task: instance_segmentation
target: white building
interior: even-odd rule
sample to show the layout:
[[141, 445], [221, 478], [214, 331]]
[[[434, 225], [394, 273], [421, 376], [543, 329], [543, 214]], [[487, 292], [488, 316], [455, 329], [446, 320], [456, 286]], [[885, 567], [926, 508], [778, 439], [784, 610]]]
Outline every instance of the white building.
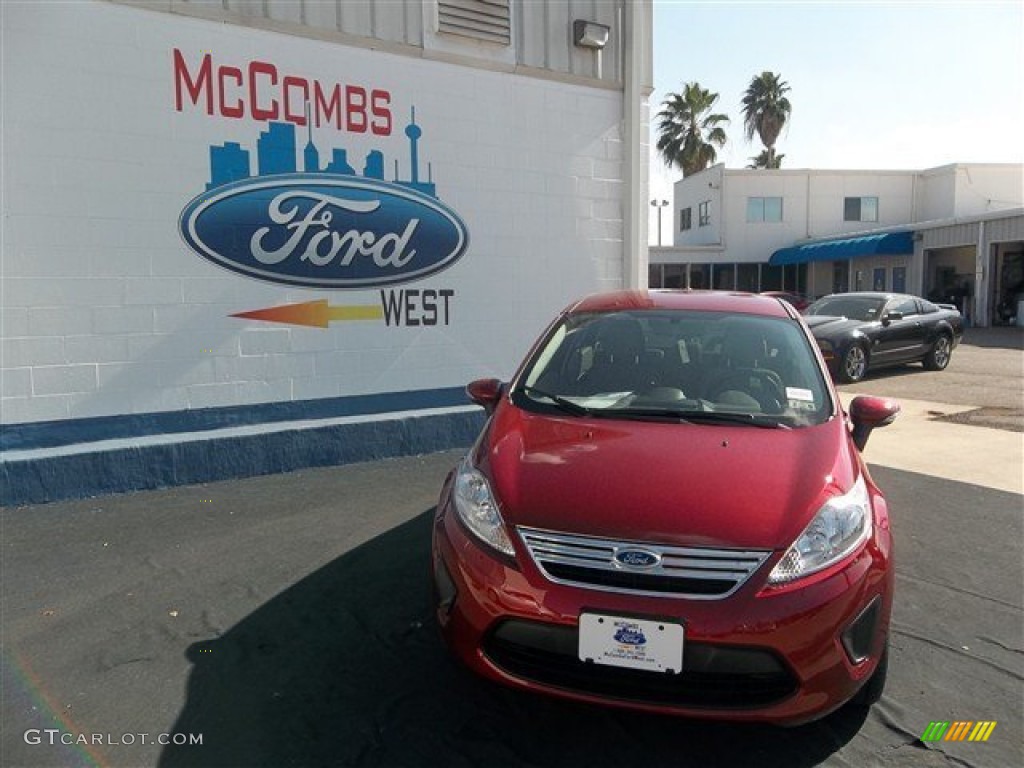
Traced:
[[733, 170], [717, 165], [674, 184], [673, 247], [652, 248], [649, 281], [652, 286], [738, 289], [751, 291], [784, 289], [815, 296], [845, 290], [887, 290], [957, 299], [974, 322], [983, 326], [999, 320], [998, 307], [1024, 288], [1024, 170], [1019, 164], [954, 164], [921, 171], [783, 170]]
[[560, 308], [582, 293], [643, 285], [647, 274], [648, 99], [651, 89], [651, 0], [347, 0], [81, 1], [70, 3], [3, 3], [0, 15], [2, 65], [2, 387], [0, 403], [0, 503], [20, 503], [421, 452], [467, 443], [480, 423], [480, 409], [467, 405], [463, 387], [473, 377], [509, 377], [532, 340]]

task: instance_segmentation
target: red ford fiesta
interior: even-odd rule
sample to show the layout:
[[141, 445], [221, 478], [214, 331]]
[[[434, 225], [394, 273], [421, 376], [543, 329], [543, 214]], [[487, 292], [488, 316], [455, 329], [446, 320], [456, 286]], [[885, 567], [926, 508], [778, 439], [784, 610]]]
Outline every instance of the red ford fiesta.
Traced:
[[653, 291], [616, 293], [587, 298], [567, 308], [543, 334], [509, 384], [484, 379], [470, 384], [467, 392], [490, 414], [478, 441], [444, 483], [433, 529], [433, 569], [437, 618], [451, 650], [477, 673], [510, 686], [572, 699], [695, 716], [794, 724], [821, 717], [856, 697], [867, 705], [878, 699], [884, 686], [894, 577], [888, 507], [860, 455], [871, 429], [892, 422], [900, 406], [885, 399], [858, 397], [844, 413], [812, 335], [790, 305], [773, 298], [746, 294]]

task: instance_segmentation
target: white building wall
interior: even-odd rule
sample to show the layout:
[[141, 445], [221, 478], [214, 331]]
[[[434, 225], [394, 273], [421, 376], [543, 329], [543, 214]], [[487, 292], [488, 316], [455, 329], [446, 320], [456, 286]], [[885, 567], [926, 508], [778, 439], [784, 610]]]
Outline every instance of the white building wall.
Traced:
[[1024, 205], [1024, 170], [1020, 165], [972, 164], [957, 166], [955, 180], [955, 216], [966, 216], [1019, 207]]
[[1014, 208], [1024, 205], [1024, 170], [1020, 164], [950, 164], [921, 172], [918, 185], [918, 202], [916, 214], [912, 220], [919, 222], [970, 216]]
[[[117, 3], [281, 31], [297, 31], [305, 35], [393, 49], [408, 46], [419, 49], [423, 56], [441, 58], [471, 58], [486, 62], [488, 67], [511, 70], [526, 67], [557, 74], [597, 80], [613, 86], [622, 83], [625, 0], [511, 0], [486, 3], [496, 18], [507, 15], [511, 37], [508, 45], [438, 30], [438, 0], [108, 0]], [[570, 32], [576, 18], [599, 23], [610, 27], [609, 43], [600, 54], [573, 45]], [[472, 13], [481, 11], [474, 3], [463, 3]]]
[[[5, 424], [96, 416], [185, 410], [461, 386], [473, 377], [506, 376], [553, 313], [576, 295], [623, 285], [623, 99], [621, 91], [456, 65], [93, 0], [73, 3], [9, 4], [3, 14], [3, 113], [2, 420]], [[470, 243], [462, 259], [435, 275], [385, 290], [452, 293], [445, 309], [435, 300], [433, 325], [421, 303], [396, 324], [382, 320], [338, 321], [325, 328], [238, 318], [237, 313], [321, 300], [333, 305], [381, 307], [382, 290], [316, 290], [264, 282], [220, 268], [189, 249], [179, 232], [179, 215], [210, 179], [210, 149], [232, 141], [249, 150], [252, 165], [267, 121], [208, 112], [202, 100], [175, 105], [174, 50], [197, 72], [205, 56], [228, 73], [224, 88], [254, 60], [271, 64], [278, 73], [327, 84], [340, 83], [387, 91], [391, 126], [384, 136], [321, 124], [312, 134], [324, 161], [330, 148], [344, 148], [358, 170], [370, 149], [385, 153], [385, 179], [409, 176], [409, 142], [404, 133], [413, 106], [420, 129], [420, 172], [436, 184], [437, 196], [463, 219]], [[402, 36], [416, 36], [415, 17], [406, 3]], [[365, 11], [341, 3], [348, 24]], [[282, 93], [271, 88], [257, 93], [265, 105]], [[299, 164], [306, 137], [299, 133]]]
[[[765, 262], [774, 250], [806, 236], [807, 226], [807, 175], [798, 173], [781, 173], [771, 172], [760, 175], [755, 175], [725, 171], [725, 220], [728, 260], [739, 262]], [[782, 222], [747, 222], [747, 204], [750, 197], [783, 197]]]
[[[681, 248], [716, 245], [722, 246], [717, 261], [735, 263], [766, 261], [774, 251], [802, 241], [995, 211], [1024, 205], [1022, 166], [958, 164], [921, 171], [738, 170], [717, 165], [674, 184], [673, 218], [674, 246]], [[779, 222], [747, 222], [747, 200], [751, 197], [783, 197], [783, 220]], [[878, 220], [844, 221], [844, 202], [847, 197], [876, 197], [878, 201]], [[709, 199], [714, 212], [710, 226], [698, 227], [698, 204]], [[679, 231], [680, 210], [692, 208], [692, 230]], [[693, 262], [708, 261], [707, 252], [694, 252]]]
[[[749, 262], [766, 261], [773, 251], [802, 240], [904, 224], [911, 220], [916, 173], [903, 171], [879, 172], [796, 170], [732, 170], [717, 166], [677, 182], [675, 186], [674, 217], [674, 244], [680, 247], [723, 244], [722, 260], [728, 262]], [[783, 197], [783, 220], [779, 222], [747, 222], [747, 202], [749, 197]], [[844, 221], [844, 201], [846, 197], [877, 197], [879, 202], [877, 221]], [[698, 227], [698, 205], [705, 200], [710, 200], [714, 213], [710, 226]], [[692, 208], [693, 228], [687, 232], [679, 232], [680, 209]]]
[[[678, 246], [711, 245], [721, 245], [723, 228], [723, 187], [724, 165], [719, 164], [697, 174], [684, 178], [675, 184], [673, 199], [673, 243]], [[680, 211], [687, 208], [691, 210], [691, 225], [689, 230], [680, 230]], [[710, 217], [707, 225], [700, 225], [699, 212], [702, 203], [707, 203]]]
[[956, 209], [956, 189], [955, 166], [944, 166], [924, 171], [920, 174], [917, 189], [917, 207], [913, 221], [930, 221], [953, 217]]
[[[810, 174], [810, 208], [808, 237], [813, 238], [830, 236], [836, 234], [859, 232], [880, 227], [900, 225], [911, 219], [911, 196], [914, 174], [900, 171], [892, 172], [879, 171], [862, 173], [854, 172], [841, 172], [833, 173], [816, 171]], [[844, 221], [844, 202], [846, 197], [876, 197], [878, 201], [878, 220], [866, 221]]]

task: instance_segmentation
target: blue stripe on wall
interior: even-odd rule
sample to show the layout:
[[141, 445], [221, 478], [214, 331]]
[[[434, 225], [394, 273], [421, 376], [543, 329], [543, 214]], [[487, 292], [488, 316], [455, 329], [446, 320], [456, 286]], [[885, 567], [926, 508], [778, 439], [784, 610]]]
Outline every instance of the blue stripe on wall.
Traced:
[[470, 405], [463, 386], [300, 401], [280, 402], [180, 411], [124, 415], [7, 425], [0, 426], [0, 451], [55, 447], [101, 440], [187, 432], [204, 431], [229, 427], [298, 420], [381, 414], [390, 412]]
[[39, 503], [111, 493], [221, 480], [426, 453], [468, 446], [475, 439], [485, 420], [482, 410], [468, 410], [451, 413], [425, 414], [303, 429], [287, 429], [261, 434], [183, 441], [179, 443], [130, 447], [61, 456], [0, 462], [0, 505], [9, 506]]

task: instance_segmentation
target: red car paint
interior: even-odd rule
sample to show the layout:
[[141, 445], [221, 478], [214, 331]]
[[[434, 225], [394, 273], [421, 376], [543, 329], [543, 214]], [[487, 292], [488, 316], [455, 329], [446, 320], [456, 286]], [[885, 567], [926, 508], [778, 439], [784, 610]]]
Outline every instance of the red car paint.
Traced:
[[[815, 344], [801, 318], [776, 300], [751, 295], [704, 292], [623, 292], [585, 299], [567, 309], [537, 343], [509, 386], [477, 381], [469, 390], [492, 413], [468, 459], [488, 481], [515, 555], [499, 553], [470, 531], [454, 507], [452, 473], [444, 484], [433, 527], [433, 566], [439, 599], [436, 617], [453, 653], [480, 675], [513, 687], [570, 699], [694, 716], [793, 724], [821, 717], [853, 698], [875, 672], [886, 645], [894, 580], [888, 510], [883, 496], [871, 480]], [[692, 318], [771, 318], [795, 325], [820, 385], [824, 411], [816, 424], [776, 429], [730, 424], [645, 420], [530, 410], [517, 405], [512, 395], [562, 317], [624, 311], [686, 312]], [[732, 594], [714, 599], [560, 583], [541, 570], [528, 551], [519, 527], [622, 541], [681, 547], [764, 550], [768, 558]], [[683, 674], [677, 679], [697, 691], [677, 700], [671, 692], [646, 697], [645, 685], [672, 689], [661, 673], [588, 667], [574, 664], [570, 647], [551, 667], [571, 678], [548, 678], [547, 673], [509, 663], [489, 646], [503, 626], [515, 626], [571, 641], [583, 612], [666, 619], [684, 625]], [[769, 584], [769, 574], [826, 501], [848, 491], [860, 477], [866, 486], [872, 525], [869, 537], [837, 562], [789, 582]], [[770, 659], [785, 693], [746, 702], [741, 694], [707, 702], [700, 700], [701, 670], [687, 670], [687, 664], [749, 651], [754, 665]], [[855, 407], [861, 437], [893, 419], [898, 405], [871, 397]], [[870, 627], [863, 659], [843, 648], [855, 625]], [[707, 663], [719, 680], [746, 682], [724, 662]], [[593, 668], [600, 683], [586, 678]]]

